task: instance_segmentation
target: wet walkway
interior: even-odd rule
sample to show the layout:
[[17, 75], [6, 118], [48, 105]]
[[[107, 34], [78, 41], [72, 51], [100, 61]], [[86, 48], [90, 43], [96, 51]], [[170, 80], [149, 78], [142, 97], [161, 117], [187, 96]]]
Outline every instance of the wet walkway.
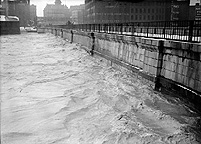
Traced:
[[176, 98], [170, 98], [166, 100], [163, 95], [153, 91], [150, 87], [142, 82], [136, 75], [124, 70], [119, 70], [108, 66], [100, 59], [92, 57], [77, 45], [65, 41], [50, 34], [22, 33], [21, 35], [1, 36], [1, 137], [2, 144], [149, 144], [177, 144], [199, 144], [199, 134], [200, 116], [196, 113], [190, 110]]

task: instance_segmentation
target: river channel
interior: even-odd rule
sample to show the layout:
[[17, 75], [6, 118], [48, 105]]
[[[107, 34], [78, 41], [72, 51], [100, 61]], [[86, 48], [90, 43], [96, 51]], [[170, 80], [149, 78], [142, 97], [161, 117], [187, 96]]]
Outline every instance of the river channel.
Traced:
[[1, 140], [2, 144], [201, 144], [200, 124], [201, 116], [182, 101], [172, 95], [165, 95], [155, 91], [146, 83], [143, 82], [139, 76], [124, 69], [120, 69], [108, 66], [102, 58], [92, 57], [79, 45], [74, 43], [72, 44], [67, 41], [55, 36], [51, 34], [23, 33], [19, 35], [11, 35], [1, 36], [1, 56], [0, 60], [1, 72], [1, 92]]

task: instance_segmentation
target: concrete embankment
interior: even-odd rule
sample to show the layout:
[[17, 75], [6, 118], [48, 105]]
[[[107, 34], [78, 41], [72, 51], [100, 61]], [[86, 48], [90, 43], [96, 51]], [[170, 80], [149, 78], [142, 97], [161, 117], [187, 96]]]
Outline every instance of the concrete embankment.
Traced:
[[108, 64], [118, 67], [125, 67], [132, 71], [136, 72], [155, 89], [164, 92], [172, 92], [177, 94], [190, 101], [198, 107], [201, 103], [201, 43], [193, 43], [160, 39], [156, 39], [141, 37], [136, 37], [123, 35], [111, 34], [99, 33], [95, 33], [92, 37], [90, 32], [85, 32], [51, 28], [46, 28], [43, 32], [49, 32], [57, 36], [60, 36], [72, 42], [79, 43], [90, 50], [94, 46], [94, 53], [98, 56], [104, 57]]

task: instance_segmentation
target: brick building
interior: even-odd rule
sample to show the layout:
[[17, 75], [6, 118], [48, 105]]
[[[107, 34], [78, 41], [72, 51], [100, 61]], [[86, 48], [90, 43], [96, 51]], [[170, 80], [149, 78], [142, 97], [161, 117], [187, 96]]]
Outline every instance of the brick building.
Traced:
[[[183, 1], [177, 0], [140, 0], [136, 1], [128, 0], [85, 0], [85, 4], [86, 12], [87, 23], [115, 23], [136, 22], [142, 22], [159, 21], [180, 20], [187, 20], [188, 18], [188, 11], [190, 0], [181, 0]], [[185, 11], [182, 10], [185, 9]]]
[[56, 25], [63, 25], [67, 23], [69, 20], [70, 22], [70, 12], [67, 6], [66, 5], [62, 5], [60, 0], [55, 0], [55, 4], [47, 4], [46, 7], [45, 6], [43, 13], [44, 11], [44, 18], [47, 25], [49, 24]]

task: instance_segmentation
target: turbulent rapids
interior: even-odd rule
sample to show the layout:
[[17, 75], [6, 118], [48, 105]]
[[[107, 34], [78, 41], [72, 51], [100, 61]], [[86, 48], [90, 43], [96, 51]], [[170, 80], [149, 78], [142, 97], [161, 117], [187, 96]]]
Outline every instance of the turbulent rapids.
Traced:
[[69, 42], [56, 37], [50, 34], [22, 33], [21, 35], [1, 36], [1, 138], [2, 144], [177, 144], [197, 144], [201, 143], [200, 132], [200, 115], [191, 109], [177, 98], [173, 96], [163, 95], [152, 90], [150, 86], [142, 81], [139, 76], [124, 69], [119, 69], [108, 66], [103, 59], [91, 56], [77, 44], [70, 44]]

